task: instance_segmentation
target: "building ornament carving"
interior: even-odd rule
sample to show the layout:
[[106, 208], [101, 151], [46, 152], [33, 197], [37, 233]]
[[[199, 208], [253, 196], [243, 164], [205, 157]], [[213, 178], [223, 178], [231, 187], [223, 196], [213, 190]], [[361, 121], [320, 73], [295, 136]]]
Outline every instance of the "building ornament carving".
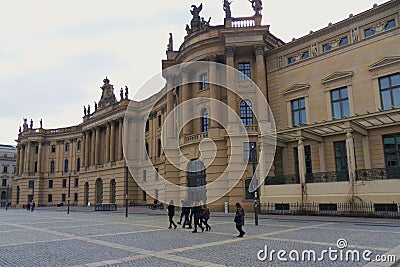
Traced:
[[102, 90], [102, 95], [100, 100], [98, 104], [98, 108], [101, 109], [107, 107], [116, 103], [116, 98], [115, 98], [113, 85], [110, 84], [108, 79], [107, 77], [103, 80], [104, 84], [102, 87], [100, 87]]

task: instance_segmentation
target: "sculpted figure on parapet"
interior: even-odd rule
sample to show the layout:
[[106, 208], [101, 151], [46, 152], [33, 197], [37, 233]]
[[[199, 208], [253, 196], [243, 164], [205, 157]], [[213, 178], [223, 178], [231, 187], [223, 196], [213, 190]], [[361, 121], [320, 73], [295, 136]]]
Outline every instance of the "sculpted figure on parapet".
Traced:
[[224, 0], [223, 3], [223, 9], [225, 12], [225, 17], [227, 18], [231, 18], [231, 11], [230, 6], [233, 1], [229, 2], [228, 0]]
[[203, 17], [200, 17], [200, 13], [202, 10], [203, 6], [201, 3], [199, 7], [195, 6], [197, 5], [192, 5], [192, 10], [190, 11], [193, 17], [191, 21], [190, 26], [188, 25], [186, 25], [186, 31], [188, 35], [196, 31], [202, 30], [206, 30], [209, 28], [209, 24], [211, 19], [211, 16], [208, 21], [205, 21]]
[[255, 15], [261, 15], [261, 13], [260, 13], [263, 8], [262, 5], [262, 1], [260, 0], [249, 0], [249, 1], [252, 5], [253, 10], [255, 11]]

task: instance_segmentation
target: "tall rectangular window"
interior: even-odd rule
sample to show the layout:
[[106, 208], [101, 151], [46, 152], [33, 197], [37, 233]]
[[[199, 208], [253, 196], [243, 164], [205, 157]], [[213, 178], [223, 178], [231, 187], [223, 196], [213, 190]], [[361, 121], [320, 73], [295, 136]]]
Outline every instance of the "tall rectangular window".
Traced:
[[208, 132], [209, 122], [209, 120], [208, 109], [206, 108], [202, 110], [201, 123], [202, 132]]
[[344, 87], [339, 89], [333, 90], [331, 91], [331, 95], [332, 113], [333, 119], [342, 119], [346, 117], [350, 117], [349, 100], [348, 95], [348, 91], [347, 87]]
[[79, 186], [79, 178], [75, 178], [74, 186], [77, 187]]
[[142, 194], [142, 199], [145, 203], [147, 200], [147, 195], [145, 191], [143, 189]]
[[162, 140], [158, 139], [157, 144], [157, 156], [160, 157], [161, 155], [161, 150], [162, 148], [161, 141]]
[[49, 180], [48, 184], [48, 188], [53, 188], [53, 180]]
[[143, 170], [142, 174], [143, 172], [143, 181], [146, 181], [147, 179], [147, 174], [146, 170]]
[[7, 179], [2, 179], [2, 187], [6, 187], [7, 185]]
[[62, 187], [65, 188], [67, 187], [67, 181], [68, 180], [64, 179], [62, 181]]
[[62, 194], [62, 202], [66, 202], [66, 194]]
[[34, 163], [34, 173], [37, 173], [38, 171], [38, 163], [36, 160]]
[[81, 160], [79, 157], [77, 160], [77, 168], [76, 166], [78, 173], [80, 170], [81, 164]]
[[390, 179], [397, 178], [395, 179], [400, 179], [400, 133], [395, 135], [385, 136], [383, 138], [384, 151], [385, 159], [385, 165], [387, 173], [387, 178]]
[[209, 87], [208, 82], [208, 77], [207, 73], [203, 73], [205, 74], [201, 74], [200, 77], [200, 89], [203, 90], [208, 88]]
[[48, 203], [52, 203], [52, 194], [48, 194]]
[[34, 189], [34, 180], [29, 180], [29, 189]]
[[244, 142], [243, 144], [243, 148], [244, 162], [251, 163], [256, 163], [257, 161], [257, 147], [256, 142]]
[[50, 173], [53, 174], [54, 174], [55, 170], [55, 161], [51, 161], [50, 168]]
[[67, 158], [64, 163], [64, 171], [66, 174], [69, 170], [69, 162]]
[[74, 202], [78, 202], [78, 193], [74, 193]]
[[77, 150], [80, 151], [81, 149], [81, 145], [82, 145], [81, 141], [78, 141], [77, 146]]
[[162, 119], [161, 115], [158, 115], [158, 127], [161, 127], [162, 123]]
[[239, 63], [238, 66], [239, 76], [239, 80], [246, 80], [251, 78], [251, 74], [250, 63]]
[[65, 152], [69, 152], [70, 148], [70, 143], [66, 143], [65, 146]]
[[3, 173], [8, 173], [8, 166], [3, 166]]
[[334, 143], [335, 163], [337, 179], [337, 181], [347, 181], [349, 180], [348, 169], [347, 152], [346, 145], [346, 141], [339, 141]]
[[400, 107], [400, 73], [396, 73], [398, 74], [395, 74], [379, 78], [379, 83], [381, 98], [382, 109], [385, 110], [389, 110], [395, 108]]
[[292, 100], [291, 102], [292, 116], [292, 120], [293, 126], [301, 126], [306, 124], [306, 115], [305, 98], [298, 98], [300, 99]]
[[55, 153], [56, 151], [56, 145], [51, 145], [51, 153]]
[[147, 120], [145, 124], [145, 131], [148, 132], [149, 132], [149, 128], [150, 128], [149, 124], [149, 120]]

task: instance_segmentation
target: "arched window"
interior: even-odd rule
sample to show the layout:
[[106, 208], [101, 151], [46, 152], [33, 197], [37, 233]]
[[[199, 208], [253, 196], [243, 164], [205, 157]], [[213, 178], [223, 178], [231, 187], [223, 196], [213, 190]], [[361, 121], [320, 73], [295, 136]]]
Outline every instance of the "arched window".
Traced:
[[248, 100], [244, 100], [240, 102], [240, 115], [243, 125], [253, 125], [253, 118], [252, 103]]
[[80, 151], [81, 150], [81, 146], [82, 144], [80, 140], [79, 140], [77, 144], [77, 150]]
[[208, 109], [206, 108], [204, 108], [201, 113], [201, 126], [202, 132], [208, 132], [209, 122], [209, 116]]
[[103, 183], [101, 178], [98, 178], [96, 181], [96, 187], [95, 185], [96, 193], [96, 204], [101, 204], [103, 201]]

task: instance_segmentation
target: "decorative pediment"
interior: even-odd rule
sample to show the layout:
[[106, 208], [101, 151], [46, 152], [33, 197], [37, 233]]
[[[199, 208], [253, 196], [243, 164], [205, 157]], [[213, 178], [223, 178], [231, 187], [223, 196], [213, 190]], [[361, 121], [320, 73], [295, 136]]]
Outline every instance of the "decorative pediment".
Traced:
[[325, 83], [331, 82], [336, 80], [348, 78], [353, 76], [354, 75], [353, 71], [342, 71], [338, 72], [335, 72], [331, 74], [323, 79], [322, 80], [323, 85]]
[[394, 56], [390, 57], [386, 57], [381, 59], [368, 67], [369, 70], [372, 70], [383, 67], [397, 63], [400, 63], [400, 56]]
[[311, 87], [310, 86], [309, 84], [295, 84], [286, 89], [283, 93], [285, 95], [300, 91], [307, 90]]

